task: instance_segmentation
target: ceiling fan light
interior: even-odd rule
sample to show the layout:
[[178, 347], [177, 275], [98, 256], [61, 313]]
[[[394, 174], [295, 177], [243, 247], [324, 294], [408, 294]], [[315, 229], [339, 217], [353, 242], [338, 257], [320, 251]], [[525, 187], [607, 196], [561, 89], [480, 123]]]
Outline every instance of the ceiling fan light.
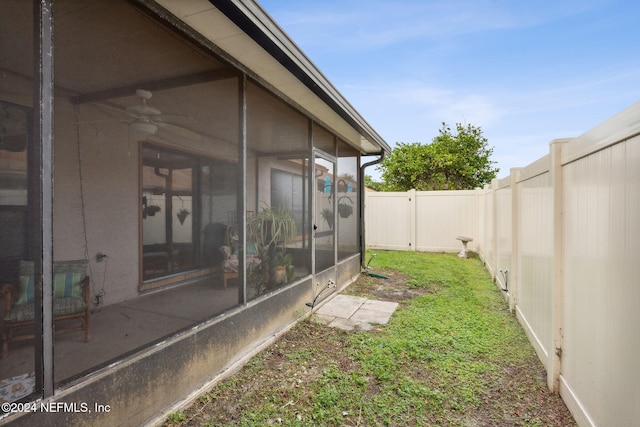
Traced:
[[138, 121], [134, 121], [136, 122], [131, 123], [131, 130], [136, 133], [146, 136], [155, 134], [159, 128], [154, 123], [148, 122]]

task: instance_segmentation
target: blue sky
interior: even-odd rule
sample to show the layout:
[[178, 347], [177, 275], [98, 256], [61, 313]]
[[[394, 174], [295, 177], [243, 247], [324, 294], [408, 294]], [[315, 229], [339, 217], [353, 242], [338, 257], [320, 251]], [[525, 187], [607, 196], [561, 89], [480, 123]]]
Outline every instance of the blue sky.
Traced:
[[[579, 135], [640, 100], [640, 3], [636, 0], [537, 0], [400, 0], [392, 1], [364, 0], [258, 0], [265, 9], [356, 109], [392, 147], [398, 142], [430, 143], [444, 121], [448, 124], [463, 123], [480, 126], [494, 149], [493, 158], [500, 170], [499, 177], [508, 175], [510, 168], [525, 166], [546, 154], [550, 140]], [[380, 175], [371, 168], [366, 172], [376, 178]]]

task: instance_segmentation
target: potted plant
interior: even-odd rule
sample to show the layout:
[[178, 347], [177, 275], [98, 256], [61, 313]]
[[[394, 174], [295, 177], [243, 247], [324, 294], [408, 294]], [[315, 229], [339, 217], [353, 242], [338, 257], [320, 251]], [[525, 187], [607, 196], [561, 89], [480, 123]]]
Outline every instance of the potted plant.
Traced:
[[293, 256], [289, 253], [285, 253], [277, 251], [274, 256], [273, 265], [274, 263], [274, 272], [272, 281], [276, 284], [283, 284], [289, 282], [293, 277]]
[[283, 283], [281, 282], [276, 282], [275, 274], [275, 270], [278, 265], [278, 261], [284, 268], [286, 277], [287, 261], [292, 264], [292, 258], [286, 256], [286, 243], [297, 235], [296, 225], [291, 211], [284, 207], [273, 207], [265, 206], [259, 212], [248, 220], [247, 227], [248, 239], [256, 243], [261, 261], [261, 268], [263, 272], [263, 280], [268, 283]]
[[347, 218], [351, 216], [353, 212], [353, 208], [352, 206], [353, 202], [350, 197], [346, 196], [343, 196], [338, 199], [338, 212], [341, 218]]
[[161, 211], [161, 207], [157, 205], [150, 205], [146, 207], [146, 212], [147, 216], [155, 216], [155, 214]]
[[332, 210], [327, 208], [324, 208], [321, 212], [321, 214], [324, 219], [327, 223], [329, 225], [330, 229], [333, 229], [334, 221], [334, 215]]
[[181, 225], [183, 225], [186, 218], [190, 215], [190, 211], [184, 208], [183, 208], [179, 210], [177, 214], [177, 217]]

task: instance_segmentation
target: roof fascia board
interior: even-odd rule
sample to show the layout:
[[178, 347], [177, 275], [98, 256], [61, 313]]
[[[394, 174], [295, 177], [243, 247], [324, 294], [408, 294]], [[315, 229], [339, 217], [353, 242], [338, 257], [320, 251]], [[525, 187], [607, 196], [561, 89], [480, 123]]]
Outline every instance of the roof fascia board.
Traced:
[[208, 0], [281, 64], [308, 88], [347, 122], [384, 151], [390, 152], [391, 148], [377, 132], [370, 126], [338, 91], [312, 62], [275, 22], [256, 2], [248, 0]]

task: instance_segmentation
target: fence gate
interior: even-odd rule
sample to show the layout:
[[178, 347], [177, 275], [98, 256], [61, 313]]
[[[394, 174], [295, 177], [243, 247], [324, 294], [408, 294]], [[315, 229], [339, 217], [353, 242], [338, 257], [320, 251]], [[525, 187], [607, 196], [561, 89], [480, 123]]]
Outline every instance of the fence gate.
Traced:
[[416, 246], [413, 241], [415, 218], [415, 210], [413, 206], [415, 202], [415, 189], [407, 192], [370, 192], [365, 195], [365, 217], [366, 243], [367, 247], [373, 249], [400, 250], [404, 251], [411, 250]]

